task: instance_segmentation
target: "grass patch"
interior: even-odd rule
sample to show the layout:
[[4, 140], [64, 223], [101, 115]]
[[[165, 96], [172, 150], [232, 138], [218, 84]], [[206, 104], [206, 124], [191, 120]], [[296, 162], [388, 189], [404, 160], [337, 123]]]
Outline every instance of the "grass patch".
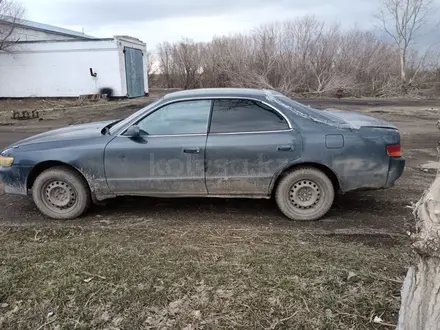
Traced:
[[371, 322], [375, 315], [390, 323], [396, 323], [401, 283], [410, 252], [402, 242], [377, 246], [330, 237], [308, 235], [286, 230], [187, 230], [183, 227], [140, 230], [101, 229], [97, 230], [65, 229], [50, 230], [16, 229], [0, 232], [0, 328], [9, 329], [263, 329], [380, 329], [385, 327]]

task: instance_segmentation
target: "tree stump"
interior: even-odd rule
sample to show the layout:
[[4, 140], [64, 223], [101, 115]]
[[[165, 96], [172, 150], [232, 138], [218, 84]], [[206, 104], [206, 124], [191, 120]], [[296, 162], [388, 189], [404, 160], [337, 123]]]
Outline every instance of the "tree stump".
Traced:
[[416, 254], [416, 260], [409, 269], [404, 282], [401, 293], [402, 299], [397, 330], [429, 330], [440, 329], [440, 173], [439, 172], [430, 187], [423, 195], [416, 205], [414, 211], [416, 222], [415, 232], [411, 236], [413, 249]]

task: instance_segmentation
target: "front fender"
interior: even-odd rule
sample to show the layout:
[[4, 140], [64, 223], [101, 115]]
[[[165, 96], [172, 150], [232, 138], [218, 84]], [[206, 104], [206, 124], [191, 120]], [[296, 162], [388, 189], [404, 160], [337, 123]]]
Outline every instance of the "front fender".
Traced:
[[38, 174], [50, 167], [58, 165], [63, 165], [71, 167], [81, 173], [88, 183], [95, 199], [100, 200], [113, 196], [109, 189], [105, 178], [104, 161], [104, 148], [110, 137], [103, 137], [80, 142], [78, 141], [71, 141], [67, 143], [59, 143], [61, 142], [18, 146], [13, 149], [7, 151], [8, 155], [14, 158], [14, 162], [11, 168], [3, 171], [3, 175], [9, 183], [17, 182], [21, 194], [27, 194], [26, 190], [31, 186]]

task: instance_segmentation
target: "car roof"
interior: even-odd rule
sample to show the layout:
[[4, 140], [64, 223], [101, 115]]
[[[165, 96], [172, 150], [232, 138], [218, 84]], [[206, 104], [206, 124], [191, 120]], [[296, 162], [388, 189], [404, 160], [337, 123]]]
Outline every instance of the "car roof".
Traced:
[[278, 92], [271, 90], [256, 89], [246, 88], [205, 88], [203, 89], [194, 89], [175, 92], [165, 95], [164, 99], [168, 100], [192, 98], [197, 98], [201, 97], [205, 98], [214, 97], [240, 97], [261, 98], [266, 96], [269, 91], [272, 94], [279, 94]]

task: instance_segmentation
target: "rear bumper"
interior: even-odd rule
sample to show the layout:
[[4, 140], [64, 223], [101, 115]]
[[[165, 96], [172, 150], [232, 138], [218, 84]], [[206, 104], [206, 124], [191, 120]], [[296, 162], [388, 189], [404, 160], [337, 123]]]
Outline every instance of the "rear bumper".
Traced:
[[31, 169], [31, 167], [14, 166], [14, 165], [8, 168], [4, 167], [0, 167], [0, 181], [4, 186], [5, 192], [11, 194], [23, 195], [27, 195], [27, 183], [26, 183], [28, 175]]
[[389, 188], [394, 186], [396, 181], [401, 177], [404, 171], [405, 165], [406, 162], [404, 158], [391, 158], [390, 160], [390, 164], [389, 168], [387, 181], [385, 187], [383, 188]]

